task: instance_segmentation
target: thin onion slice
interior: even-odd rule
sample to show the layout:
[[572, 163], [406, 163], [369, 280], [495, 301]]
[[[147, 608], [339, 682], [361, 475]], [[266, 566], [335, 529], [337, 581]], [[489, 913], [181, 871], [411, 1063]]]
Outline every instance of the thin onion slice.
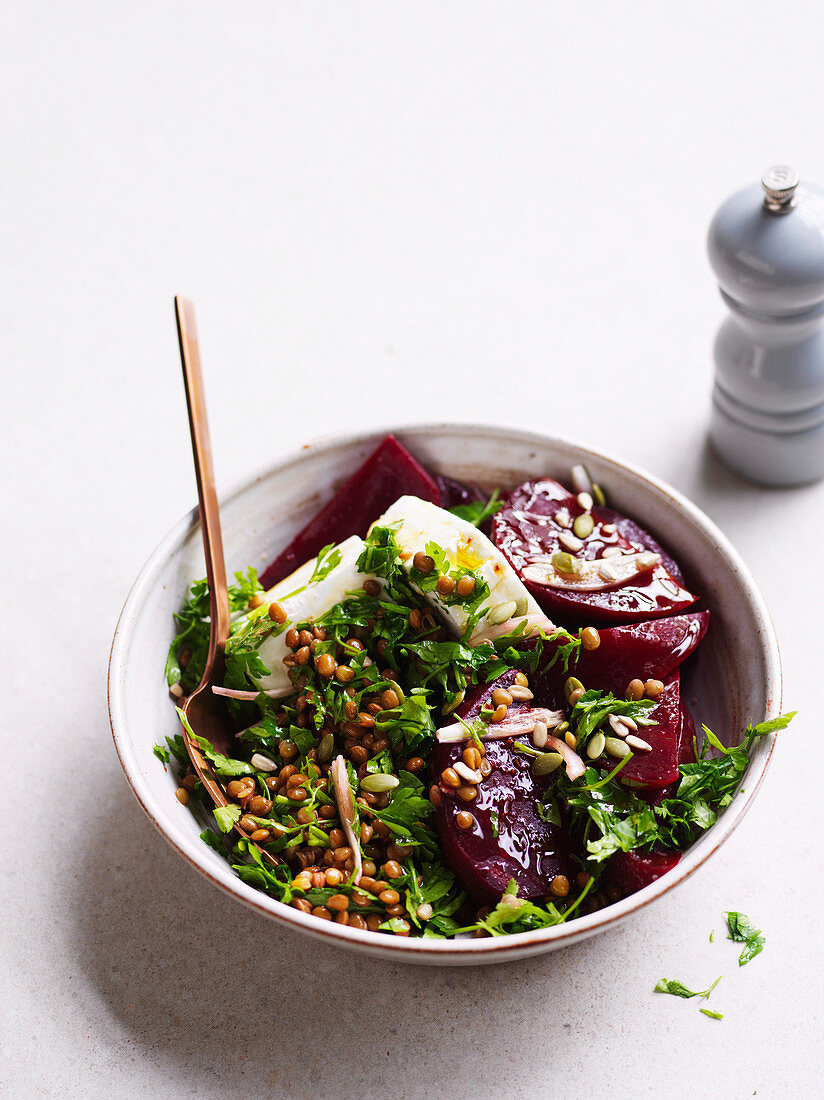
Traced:
[[339, 816], [346, 836], [353, 853], [355, 865], [354, 884], [358, 884], [362, 874], [362, 856], [359, 842], [354, 830], [354, 805], [344, 758], [342, 755], [338, 755], [333, 762], [330, 769]]
[[261, 694], [271, 698], [283, 698], [295, 693], [295, 688], [292, 686], [267, 690], [253, 691], [227, 688], [216, 685], [212, 685], [212, 692], [217, 695], [240, 701], [254, 701]]
[[551, 735], [547, 737], [546, 749], [550, 748], [556, 751], [563, 757], [568, 778], [573, 781], [583, 775], [585, 771], [585, 766], [583, 761], [579, 755], [567, 745], [565, 741], [559, 739]]
[[[545, 708], [525, 708], [508, 716], [501, 722], [489, 726], [486, 732], [479, 735], [482, 741], [502, 739], [514, 736], [521, 736], [533, 733], [536, 722], [541, 722], [553, 729], [565, 719], [562, 711], [552, 711]], [[441, 743], [459, 743], [470, 739], [471, 735], [463, 723], [458, 722], [442, 727], [437, 732], [437, 740]]]

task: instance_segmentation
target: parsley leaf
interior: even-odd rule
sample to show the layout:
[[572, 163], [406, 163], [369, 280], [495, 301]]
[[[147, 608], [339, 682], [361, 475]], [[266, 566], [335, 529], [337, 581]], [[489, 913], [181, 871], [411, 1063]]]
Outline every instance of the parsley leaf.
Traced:
[[213, 815], [219, 827], [223, 833], [229, 833], [236, 822], [240, 819], [241, 813], [241, 809], [239, 805], [230, 802], [225, 806], [213, 808]]
[[163, 764], [168, 764], [170, 760], [170, 754], [168, 749], [156, 743], [153, 747], [153, 753]]
[[461, 519], [471, 523], [476, 527], [480, 527], [486, 520], [499, 511], [503, 506], [503, 502], [499, 496], [496, 488], [485, 505], [482, 500], [458, 505], [448, 510], [454, 515]]
[[760, 929], [756, 928], [745, 914], [733, 911], [727, 911], [726, 916], [729, 932], [729, 939], [738, 942], [743, 942], [745, 946], [739, 958], [739, 966], [743, 966], [761, 952], [765, 945], [765, 938]]
[[654, 991], [668, 994], [684, 998], [689, 998], [698, 997], [703, 999], [707, 999], [720, 981], [720, 976], [705, 991], [693, 991], [677, 980], [661, 979], [655, 987]]

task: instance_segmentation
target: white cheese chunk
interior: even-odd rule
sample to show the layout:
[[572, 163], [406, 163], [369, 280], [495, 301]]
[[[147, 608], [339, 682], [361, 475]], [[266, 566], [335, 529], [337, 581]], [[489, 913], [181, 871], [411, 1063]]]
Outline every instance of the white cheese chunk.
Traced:
[[[431, 503], [413, 496], [403, 496], [375, 524], [381, 526], [399, 525], [394, 535], [406, 572], [411, 574], [415, 553], [427, 554], [426, 545], [433, 542], [445, 553], [450, 569], [470, 570], [475, 579], [485, 581], [490, 590], [480, 609], [481, 613], [469, 637], [469, 645], [474, 646], [501, 633], [502, 623], [510, 630], [522, 620], [526, 620], [526, 634], [540, 626], [550, 630], [553, 626], [503, 555], [487, 536], [470, 523]], [[423, 593], [440, 617], [459, 636], [463, 635], [471, 616], [463, 605], [450, 602], [433, 590]]]
[[[365, 581], [375, 578], [370, 574], [360, 573], [357, 569], [357, 560], [365, 548], [364, 540], [355, 535], [340, 544], [334, 552], [340, 554], [340, 560], [326, 575], [315, 581], [311, 580], [316, 568], [317, 559], [311, 559], [265, 594], [267, 605], [277, 601], [287, 614], [287, 621], [279, 632], [268, 635], [258, 647], [258, 654], [271, 673], [255, 682], [263, 690], [276, 690], [289, 687], [291, 683], [283, 659], [292, 652], [286, 645], [285, 636], [289, 627], [312, 617], [316, 619], [345, 598], [347, 592], [362, 587]], [[262, 614], [268, 613], [264, 607]]]

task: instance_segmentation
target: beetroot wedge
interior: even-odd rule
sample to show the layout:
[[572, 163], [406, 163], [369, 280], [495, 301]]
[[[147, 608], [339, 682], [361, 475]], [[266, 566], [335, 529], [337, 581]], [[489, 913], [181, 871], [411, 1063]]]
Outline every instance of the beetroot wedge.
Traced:
[[635, 751], [621, 773], [621, 781], [639, 785], [648, 788], [661, 788], [679, 780], [679, 766], [682, 749], [682, 736], [683, 718], [680, 695], [680, 674], [676, 671], [664, 680], [664, 689], [655, 706], [646, 715], [657, 725], [640, 727], [637, 735], [651, 746], [651, 752]]
[[678, 864], [681, 855], [676, 852], [662, 851], [643, 853], [633, 851], [628, 853], [619, 852], [610, 857], [605, 869], [605, 882], [617, 888], [624, 895], [629, 895], [649, 885]]
[[[594, 506], [590, 511], [593, 529], [577, 538], [571, 529], [584, 511], [577, 499], [554, 480], [527, 482], [511, 492], [493, 521], [493, 539], [549, 616], [571, 623], [610, 623], [631, 622], [673, 615], [694, 603], [697, 598], [684, 587], [677, 564], [647, 531], [611, 510]], [[552, 559], [559, 552], [574, 557], [575, 570], [563, 573]]]
[[440, 505], [440, 490], [432, 477], [393, 436], [389, 435], [357, 471], [268, 567], [259, 578], [263, 588], [269, 589], [330, 543], [338, 543], [353, 535], [365, 536], [370, 525], [402, 495], [412, 495]]
[[705, 634], [709, 623], [709, 612], [700, 612], [647, 622], [601, 629], [599, 633], [600, 643], [596, 650], [581, 649], [579, 657], [565, 670], [560, 659], [551, 664], [560, 643], [547, 642], [543, 670], [532, 681], [536, 704], [554, 709], [564, 705], [563, 687], [568, 675], [574, 675], [588, 688], [610, 691], [621, 698], [629, 682], [637, 678], [645, 682], [650, 679], [663, 680], [692, 654]]
[[[453, 790], [441, 783], [441, 802], [434, 810], [434, 823], [439, 836], [445, 861], [472, 898], [481, 903], [496, 903], [512, 878], [517, 882], [519, 896], [532, 899], [546, 897], [553, 878], [560, 873], [572, 879], [577, 869], [570, 856], [567, 836], [562, 828], [544, 821], [536, 807], [552, 781], [552, 777], [537, 778], [532, 774], [531, 759], [513, 749], [513, 739], [485, 742], [486, 758], [492, 765], [492, 771], [477, 787], [477, 798], [469, 803], [462, 802]], [[466, 744], [436, 744], [431, 757], [431, 782], [438, 783], [443, 770], [459, 761]], [[474, 719], [495, 688], [511, 686], [515, 675], [510, 672], [478, 692], [457, 711], [463, 718]], [[463, 812], [470, 813], [474, 821], [466, 831], [457, 825], [457, 815]]]

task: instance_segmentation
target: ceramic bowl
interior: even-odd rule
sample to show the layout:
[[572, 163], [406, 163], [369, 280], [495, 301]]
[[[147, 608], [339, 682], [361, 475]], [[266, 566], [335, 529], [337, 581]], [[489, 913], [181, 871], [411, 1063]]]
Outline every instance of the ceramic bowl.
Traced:
[[[617, 925], [685, 880], [720, 847], [741, 820], [759, 789], [773, 750], [773, 737], [761, 738], [755, 748], [740, 792], [718, 822], [682, 858], [677, 867], [646, 888], [604, 909], [556, 927], [500, 937], [457, 941], [412, 939], [355, 930], [303, 914], [242, 883], [222, 858], [199, 839], [204, 823], [175, 800], [173, 775], [152, 754], [152, 745], [179, 730], [164, 678], [164, 661], [173, 633], [173, 617], [191, 580], [205, 574], [196, 508], [168, 534], [145, 564], [126, 601], [114, 637], [109, 670], [109, 708], [114, 741], [126, 777], [146, 813], [172, 846], [215, 885], [275, 922], [331, 943], [391, 960], [439, 965], [483, 964], [521, 958], [562, 947]], [[711, 627], [684, 687], [698, 719], [711, 727], [726, 744], [738, 742], [748, 722], [777, 716], [781, 705], [780, 659], [773, 626], [753, 579], [729, 541], [701, 511], [662, 481], [618, 460], [557, 438], [490, 426], [433, 424], [390, 429], [429, 470], [504, 490], [532, 477], [551, 476], [566, 481], [571, 467], [582, 462], [607, 492], [611, 506], [639, 520], [670, 548], [712, 615]], [[373, 450], [385, 433], [380, 431], [312, 443], [239, 484], [222, 497], [222, 518], [228, 570], [265, 566]]]

